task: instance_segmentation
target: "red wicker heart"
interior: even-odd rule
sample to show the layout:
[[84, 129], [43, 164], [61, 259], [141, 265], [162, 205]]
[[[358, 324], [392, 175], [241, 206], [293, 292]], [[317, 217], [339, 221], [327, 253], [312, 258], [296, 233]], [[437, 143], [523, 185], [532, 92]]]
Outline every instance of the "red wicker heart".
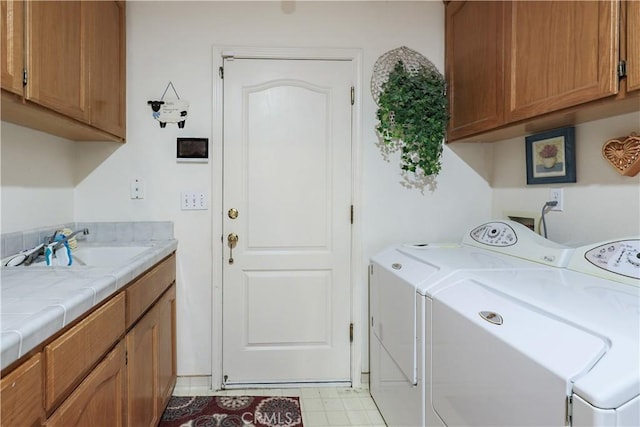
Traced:
[[640, 171], [640, 138], [634, 132], [631, 135], [607, 141], [603, 146], [602, 153], [606, 160], [622, 175], [631, 177], [637, 175]]

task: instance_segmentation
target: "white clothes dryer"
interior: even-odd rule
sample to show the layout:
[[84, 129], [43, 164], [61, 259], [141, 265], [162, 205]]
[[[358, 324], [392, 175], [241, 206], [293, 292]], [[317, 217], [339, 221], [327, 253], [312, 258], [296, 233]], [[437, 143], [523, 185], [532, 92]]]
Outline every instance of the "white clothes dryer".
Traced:
[[432, 293], [449, 282], [450, 278], [460, 271], [487, 270], [501, 272], [517, 281], [519, 271], [556, 269], [567, 264], [573, 249], [547, 241], [522, 225], [512, 221], [494, 221], [475, 228], [466, 234], [460, 243], [448, 244], [403, 244], [390, 247], [373, 257], [370, 268], [370, 388], [371, 394], [387, 424], [391, 426], [422, 426], [439, 424], [438, 417], [432, 412], [430, 392], [430, 359], [424, 356], [431, 353], [428, 340], [431, 326], [430, 299]]
[[576, 249], [568, 264], [569, 268], [519, 271], [517, 278], [504, 271], [462, 271], [452, 276], [445, 285], [433, 292], [427, 304], [427, 324], [432, 324], [427, 336], [427, 359], [432, 360], [426, 376], [431, 382], [430, 407], [427, 411], [442, 425], [515, 426], [640, 426], [640, 239], [621, 239]]

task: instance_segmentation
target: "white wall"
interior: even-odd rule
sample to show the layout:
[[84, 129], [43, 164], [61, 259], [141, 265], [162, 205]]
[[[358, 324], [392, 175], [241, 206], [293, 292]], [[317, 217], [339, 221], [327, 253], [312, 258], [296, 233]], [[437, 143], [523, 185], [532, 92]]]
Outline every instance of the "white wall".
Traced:
[[35, 228], [46, 225], [52, 225], [72, 222], [74, 215], [74, 183], [73, 145], [70, 141], [9, 123], [1, 122], [1, 181], [2, 185], [1, 200], [1, 232], [5, 233]]
[[543, 204], [548, 200], [550, 188], [564, 188], [564, 210], [560, 212], [553, 211], [546, 213], [548, 237], [557, 242], [572, 245], [581, 245], [618, 237], [640, 235], [640, 174], [634, 177], [623, 177], [606, 161], [601, 152], [603, 144], [608, 140], [640, 131], [640, 113], [631, 113], [611, 118], [595, 121], [576, 126], [576, 164], [577, 182], [551, 185], [526, 185], [525, 138], [521, 137], [495, 143], [491, 145], [495, 165], [492, 183], [493, 191], [493, 217], [502, 217], [505, 211], [529, 211], [539, 215]]
[[[146, 219], [173, 220], [179, 244], [178, 281], [178, 371], [180, 375], [205, 375], [211, 373], [212, 275], [212, 239], [212, 221], [219, 221], [220, 200], [212, 200], [209, 211], [180, 211], [178, 203], [180, 190], [195, 189], [211, 192], [211, 180], [219, 173], [206, 164], [175, 164], [175, 140], [177, 136], [212, 137], [212, 82], [218, 71], [212, 69], [212, 46], [317, 47], [362, 48], [364, 61], [362, 168], [361, 179], [363, 206], [359, 206], [363, 228], [361, 263], [363, 282], [358, 284], [363, 307], [367, 307], [366, 272], [369, 257], [387, 244], [401, 240], [460, 240], [461, 226], [467, 227], [490, 217], [491, 191], [486, 181], [449, 149], [445, 149], [444, 166], [435, 190], [422, 192], [402, 187], [397, 160], [385, 162], [376, 146], [375, 107], [368, 88], [374, 62], [385, 51], [404, 45], [423, 53], [442, 70], [444, 58], [444, 8], [440, 2], [127, 2], [128, 142], [92, 171], [77, 185], [75, 217], [78, 221]], [[183, 131], [171, 124], [162, 130], [153, 119], [146, 100], [159, 98], [170, 80], [182, 98], [190, 102], [189, 115]], [[135, 201], [128, 199], [129, 182], [134, 176], [146, 179], [146, 199]], [[366, 311], [362, 320], [364, 368], [368, 367]], [[482, 146], [470, 147], [466, 151], [471, 157], [482, 152]], [[83, 145], [83, 156], [93, 156], [94, 146]]]

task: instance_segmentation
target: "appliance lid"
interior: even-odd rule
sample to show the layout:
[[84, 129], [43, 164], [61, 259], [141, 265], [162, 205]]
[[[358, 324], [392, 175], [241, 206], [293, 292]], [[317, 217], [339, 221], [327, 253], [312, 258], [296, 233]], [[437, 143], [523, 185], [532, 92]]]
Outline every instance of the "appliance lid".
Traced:
[[433, 300], [432, 365], [432, 401], [434, 409], [447, 425], [468, 425], [505, 426], [522, 425], [523, 421], [528, 425], [565, 425], [567, 419], [566, 400], [571, 393], [572, 383], [587, 373], [607, 351], [609, 346], [607, 340], [508, 296], [495, 291], [474, 280], [464, 279], [436, 294]]
[[480, 284], [495, 293], [558, 320], [598, 337], [608, 343], [608, 351], [588, 373], [575, 380], [573, 391], [594, 406], [603, 409], [614, 409], [640, 395], [640, 300], [640, 288], [565, 269], [553, 268], [523, 271], [472, 271], [459, 273], [449, 281], [454, 284], [467, 281]]
[[424, 280], [414, 281], [417, 292], [423, 295], [431, 296], [442, 284], [452, 274], [465, 270], [489, 270], [504, 271], [538, 269], [550, 269], [550, 267], [537, 263], [476, 247], [463, 245], [443, 245], [439, 244], [415, 245], [404, 244], [396, 247], [397, 254], [395, 259], [411, 259], [413, 263], [417, 262], [431, 272]]

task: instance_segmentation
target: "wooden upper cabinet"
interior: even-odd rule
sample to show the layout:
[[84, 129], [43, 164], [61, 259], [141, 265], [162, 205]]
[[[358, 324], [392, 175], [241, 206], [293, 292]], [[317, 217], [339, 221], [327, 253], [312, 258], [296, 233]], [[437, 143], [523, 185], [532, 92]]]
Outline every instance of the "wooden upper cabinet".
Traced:
[[[2, 119], [14, 123], [73, 140], [106, 140], [123, 142], [125, 137], [126, 43], [125, 24], [125, 1], [28, 1], [2, 0]], [[26, 85], [23, 89], [23, 72], [26, 68]]]
[[23, 91], [24, 47], [23, 46], [24, 37], [23, 33], [24, 25], [24, 1], [3, 1], [0, 3], [2, 19], [1, 63], [2, 68], [1, 85], [2, 89], [21, 95]]
[[627, 91], [634, 91], [640, 89], [640, 1], [626, 1], [626, 49], [627, 87]]
[[28, 21], [27, 78], [26, 95], [28, 99], [53, 110], [86, 123], [90, 123], [89, 107], [87, 100], [89, 72], [84, 44], [87, 37], [87, 17], [84, 12], [83, 1], [28, 1], [27, 6]]
[[451, 118], [449, 123], [448, 138], [453, 139], [499, 126], [503, 120], [503, 104], [504, 92], [503, 61], [504, 41], [502, 24], [504, 4], [500, 2], [469, 2], [449, 2], [446, 7], [446, 74]]
[[125, 2], [105, 1], [84, 2], [84, 7], [87, 8], [88, 22], [92, 29], [88, 41], [88, 46], [90, 77], [90, 97], [91, 123], [97, 127], [113, 134], [124, 138], [125, 134], [125, 34]]
[[616, 94], [618, 90], [617, 66], [618, 62], [619, 1], [603, 0], [597, 1], [507, 1], [504, 26], [506, 45], [510, 48], [505, 57], [506, 93], [505, 122], [512, 122], [544, 114]]

